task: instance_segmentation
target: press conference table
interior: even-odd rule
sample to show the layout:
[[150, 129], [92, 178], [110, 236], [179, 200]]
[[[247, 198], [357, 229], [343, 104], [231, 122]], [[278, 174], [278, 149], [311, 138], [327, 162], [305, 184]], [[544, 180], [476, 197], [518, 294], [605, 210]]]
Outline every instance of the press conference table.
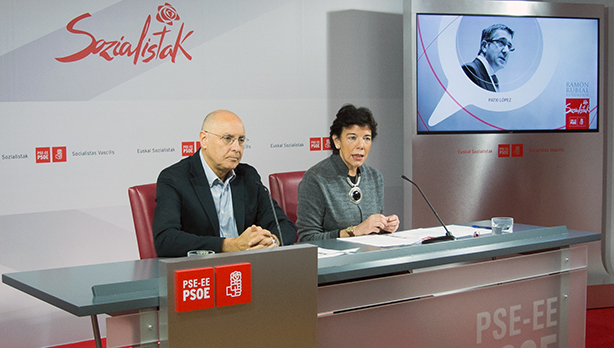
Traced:
[[[382, 248], [335, 240], [328, 240], [308, 243], [319, 247], [338, 250], [358, 248], [356, 252], [334, 257], [319, 259], [317, 268], [319, 289], [318, 296], [318, 336], [320, 336], [320, 323], [329, 320], [326, 313], [347, 311], [328, 308], [330, 302], [342, 302], [335, 293], [348, 286], [368, 286], [370, 279], [390, 276], [396, 281], [404, 279], [402, 275], [435, 269], [469, 264], [517, 255], [528, 255], [566, 249], [571, 246], [600, 240], [600, 234], [596, 233], [568, 230], [565, 226], [549, 227], [515, 224], [513, 234], [491, 235], [432, 244]], [[158, 290], [158, 259], [141, 260], [2, 274], [2, 282], [77, 316], [91, 316], [96, 340], [100, 342], [96, 315], [101, 314], [155, 308], [160, 305]], [[532, 279], [535, 275], [521, 275], [511, 280]], [[403, 300], [425, 297], [421, 295], [403, 295]], [[348, 305], [353, 308], [366, 308], [371, 303]], [[565, 269], [561, 272], [583, 268], [579, 266]], [[331, 294], [328, 302], [323, 299], [324, 294]], [[584, 288], [587, 282], [584, 269]], [[424, 275], [411, 274], [412, 278]], [[471, 224], [486, 224], [484, 221]], [[386, 301], [400, 301], [391, 299]]]

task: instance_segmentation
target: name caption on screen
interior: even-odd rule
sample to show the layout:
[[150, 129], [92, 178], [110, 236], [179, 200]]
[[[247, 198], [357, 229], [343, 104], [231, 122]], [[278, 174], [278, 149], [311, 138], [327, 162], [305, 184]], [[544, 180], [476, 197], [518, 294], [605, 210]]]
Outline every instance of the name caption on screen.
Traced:
[[488, 98], [488, 102], [493, 103], [493, 102], [498, 103], [510, 103], [512, 102], [512, 98]]

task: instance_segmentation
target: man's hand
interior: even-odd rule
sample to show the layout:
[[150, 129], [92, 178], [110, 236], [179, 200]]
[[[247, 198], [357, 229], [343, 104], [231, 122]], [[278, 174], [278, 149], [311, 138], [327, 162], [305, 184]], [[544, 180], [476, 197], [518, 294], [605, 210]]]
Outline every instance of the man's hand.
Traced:
[[275, 236], [271, 234], [268, 230], [263, 229], [259, 226], [252, 225], [245, 230], [238, 238], [228, 238], [223, 241], [222, 246], [222, 252], [237, 251], [252, 249], [256, 249], [269, 248], [277, 246], [275, 242]]

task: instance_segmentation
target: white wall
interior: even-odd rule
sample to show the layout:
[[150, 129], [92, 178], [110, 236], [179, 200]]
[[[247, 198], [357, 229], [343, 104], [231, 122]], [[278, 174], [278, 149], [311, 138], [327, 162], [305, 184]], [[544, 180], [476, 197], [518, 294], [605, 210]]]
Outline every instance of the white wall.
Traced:
[[[55, 60], [80, 51], [91, 42], [86, 34], [69, 33], [65, 25], [87, 11], [91, 16], [80, 21], [73, 27], [106, 41], [119, 40], [136, 45], [148, 15], [152, 16], [148, 34], [151, 45], [164, 25], [156, 20], [157, 8], [167, 1], [74, 1], [10, 0], [0, 2], [0, 156], [0, 273], [4, 273], [137, 259], [138, 255], [127, 195], [127, 187], [155, 181], [160, 170], [181, 159], [181, 142], [196, 142], [203, 116], [214, 109], [225, 108], [236, 112], [244, 121], [249, 142], [243, 160], [257, 167], [266, 184], [269, 173], [305, 169], [327, 156], [328, 151], [310, 151], [309, 138], [328, 136], [328, 128], [336, 110], [347, 101], [371, 108], [380, 124], [380, 136], [376, 141], [368, 162], [385, 172], [387, 211], [401, 213], [403, 202], [393, 178], [400, 176], [403, 149], [395, 143], [402, 137], [402, 91], [401, 27], [402, 1], [250, 0], [223, 1], [172, 0], [180, 18], [170, 27], [163, 45], [174, 44], [183, 23], [182, 46], [192, 59], [179, 52], [174, 63], [169, 58], [133, 63], [133, 57], [117, 56], [110, 62], [95, 54], [67, 64]], [[0, 347], [43, 347], [93, 338], [89, 319], [75, 317], [3, 284], [0, 288]], [[66, 162], [36, 163], [36, 147], [65, 147]], [[346, 36], [351, 45], [342, 50], [330, 45], [332, 36], [339, 45], [344, 41], [331, 28], [353, 28]], [[352, 56], [363, 59], [352, 61], [355, 71], [340, 71], [337, 64]], [[378, 36], [363, 36], [356, 33], [378, 31]], [[166, 149], [172, 152], [142, 152], [148, 149]]]

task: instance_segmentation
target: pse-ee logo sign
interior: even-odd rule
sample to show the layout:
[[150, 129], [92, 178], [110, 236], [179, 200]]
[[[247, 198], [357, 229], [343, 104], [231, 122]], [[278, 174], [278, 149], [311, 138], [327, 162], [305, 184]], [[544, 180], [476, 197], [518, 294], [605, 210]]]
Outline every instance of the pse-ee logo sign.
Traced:
[[251, 263], [241, 263], [236, 264], [175, 271], [175, 308], [176, 312], [183, 312], [242, 304], [251, 302]]
[[523, 157], [524, 153], [523, 144], [499, 144], [498, 147], [498, 157]]
[[191, 61], [191, 56], [183, 46], [184, 42], [194, 33], [193, 29], [185, 34], [185, 22], [178, 27], [176, 22], [180, 20], [180, 16], [171, 4], [159, 5], [155, 17], [157, 22], [152, 23], [152, 14], [148, 15], [143, 26], [140, 34], [122, 35], [118, 38], [108, 39], [98, 38], [92, 33], [81, 28], [88, 26], [86, 19], [93, 16], [89, 13], [85, 13], [71, 20], [66, 26], [67, 31], [73, 34], [89, 38], [89, 45], [77, 52], [63, 57], [55, 58], [58, 62], [67, 63], [79, 61], [91, 55], [96, 55], [110, 62], [118, 57], [124, 57], [131, 58], [135, 66], [139, 62], [148, 63], [154, 60], [162, 60], [169, 59], [175, 64], [178, 55], [181, 54]]
[[199, 141], [193, 142], [189, 141], [191, 142], [182, 142], [181, 145], [181, 150], [182, 156], [190, 156], [196, 153], [200, 148], [200, 143]]
[[66, 162], [67, 155], [66, 154], [66, 146], [60, 146], [58, 147], [39, 147], [35, 148], [35, 155], [36, 163], [41, 163], [62, 162]]
[[330, 139], [330, 137], [311, 137], [309, 141], [309, 145], [310, 151], [332, 150]]

